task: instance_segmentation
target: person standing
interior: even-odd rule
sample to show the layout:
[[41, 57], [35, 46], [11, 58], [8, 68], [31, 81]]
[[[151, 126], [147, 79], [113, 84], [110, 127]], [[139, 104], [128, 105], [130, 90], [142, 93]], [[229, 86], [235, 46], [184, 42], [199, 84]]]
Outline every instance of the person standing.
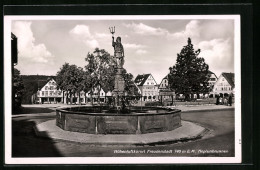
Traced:
[[219, 95], [217, 95], [216, 101], [216, 105], [219, 105]]
[[228, 104], [231, 106], [232, 106], [232, 92], [229, 96]]

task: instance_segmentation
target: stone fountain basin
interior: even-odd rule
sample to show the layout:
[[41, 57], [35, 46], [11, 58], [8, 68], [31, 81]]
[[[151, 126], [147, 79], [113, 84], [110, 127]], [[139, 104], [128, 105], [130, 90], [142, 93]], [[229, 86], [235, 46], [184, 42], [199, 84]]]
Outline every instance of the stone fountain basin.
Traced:
[[56, 112], [56, 125], [62, 129], [68, 131], [79, 132], [83, 133], [96, 134], [142, 134], [158, 132], [162, 132], [171, 131], [181, 126], [181, 111], [176, 109], [163, 108], [159, 107], [131, 107], [124, 113], [117, 113], [117, 111], [103, 106], [79, 106], [81, 107], [76, 107], [57, 109]]

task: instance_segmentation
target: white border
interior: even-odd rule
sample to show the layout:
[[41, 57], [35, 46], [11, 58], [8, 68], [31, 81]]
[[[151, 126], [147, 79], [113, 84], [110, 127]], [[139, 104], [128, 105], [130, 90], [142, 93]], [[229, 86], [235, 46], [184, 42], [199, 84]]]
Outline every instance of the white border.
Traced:
[[[4, 88], [4, 94], [5, 102], [4, 100], [5, 137], [5, 163], [8, 164], [76, 164], [171, 164], [216, 163], [241, 163], [241, 145], [239, 142], [241, 139], [241, 58], [240, 17], [239, 15], [167, 15], [148, 15], [150, 16], [142, 15], [137, 16], [135, 15], [113, 16], [106, 15], [86, 16], [48, 16], [50, 15], [42, 16], [13, 16], [9, 15], [4, 17]], [[13, 20], [170, 20], [172, 19], [176, 20], [199, 19], [234, 19], [234, 41], [235, 77], [236, 92], [235, 95], [235, 157], [83, 157], [76, 157], [42, 158], [12, 158], [11, 155], [12, 151], [11, 144], [11, 131], [12, 127], [11, 120], [12, 119], [11, 108], [12, 95], [11, 86], [11, 24]]]

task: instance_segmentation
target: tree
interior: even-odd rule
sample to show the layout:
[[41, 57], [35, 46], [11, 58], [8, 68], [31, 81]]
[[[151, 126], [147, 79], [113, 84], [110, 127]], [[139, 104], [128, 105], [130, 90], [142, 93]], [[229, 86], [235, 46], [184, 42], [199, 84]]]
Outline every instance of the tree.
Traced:
[[184, 94], [185, 96], [185, 100], [189, 100], [190, 98], [190, 94], [196, 94], [203, 93], [207, 93], [209, 90], [208, 79], [209, 79], [208, 75], [209, 75], [208, 69], [209, 67], [205, 62], [204, 58], [200, 57], [198, 57], [200, 53], [200, 48], [196, 51], [194, 51], [193, 45], [190, 38], [188, 38], [188, 45], [184, 46], [180, 53], [177, 56], [176, 64], [172, 67], [168, 68], [170, 69], [169, 78], [169, 84], [171, 89], [174, 89], [177, 94]]
[[[101, 88], [104, 87], [109, 91], [113, 91], [114, 87], [116, 71], [115, 67], [116, 63], [112, 56], [107, 52], [103, 49], [99, 49], [97, 47], [93, 53], [88, 53], [87, 57], [84, 59], [87, 61], [87, 65], [85, 66], [86, 72], [85, 77], [84, 79], [88, 81], [84, 81], [85, 87], [85, 89], [90, 89], [91, 100], [92, 102], [92, 97], [94, 89], [97, 88], [98, 90], [98, 101], [99, 101]], [[124, 69], [123, 68], [122, 75], [125, 81], [125, 90], [128, 94], [129, 95], [138, 95], [138, 90], [133, 81], [133, 75], [130, 73], [126, 73], [128, 72]]]
[[96, 48], [94, 52], [92, 54], [88, 53], [87, 57], [84, 59], [87, 61], [87, 65], [85, 67], [86, 71], [85, 80], [87, 77], [87, 81], [85, 81], [85, 89], [90, 89], [91, 101], [93, 105], [92, 95], [96, 87], [98, 91], [98, 101], [100, 101], [100, 92], [102, 87], [106, 87], [108, 90], [112, 91], [113, 87], [113, 82], [115, 74], [115, 70], [113, 66], [115, 65], [115, 62], [108, 52], [103, 49]]
[[20, 76], [20, 71], [18, 69], [14, 68], [13, 73], [13, 95], [14, 93], [13, 100], [13, 105], [14, 109], [16, 109], [20, 107], [21, 105], [22, 96], [24, 92], [24, 86], [21, 75]]
[[140, 96], [142, 95], [138, 93], [138, 89], [134, 83], [133, 76], [131, 73], [127, 73], [126, 69], [123, 69], [122, 74], [123, 77], [125, 82], [125, 92], [127, 92], [128, 96]]
[[57, 72], [56, 83], [57, 81], [57, 88], [67, 92], [66, 98], [68, 101], [68, 94], [70, 97], [70, 103], [73, 103], [73, 96], [74, 98], [76, 93], [80, 94], [80, 91], [84, 89], [84, 87], [82, 84], [84, 73], [83, 69], [74, 65], [70, 65], [67, 63], [65, 63], [60, 70], [60, 71]]
[[[65, 103], [64, 94], [66, 87], [66, 82], [64, 81], [65, 79], [66, 73], [70, 66], [69, 63], [65, 63], [60, 69], [57, 73], [56, 76], [57, 89], [58, 89], [62, 90], [63, 94], [63, 103]], [[67, 94], [66, 98], [66, 100], [68, 96]]]

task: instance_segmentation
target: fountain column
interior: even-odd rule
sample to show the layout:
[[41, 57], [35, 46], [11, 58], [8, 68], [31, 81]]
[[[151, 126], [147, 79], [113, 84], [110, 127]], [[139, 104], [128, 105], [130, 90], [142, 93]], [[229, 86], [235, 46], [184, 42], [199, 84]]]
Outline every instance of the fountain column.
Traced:
[[113, 34], [115, 33], [115, 27], [109, 27], [110, 31], [112, 34], [112, 45], [114, 48], [114, 56], [116, 63], [116, 69], [115, 84], [113, 92], [113, 95], [115, 99], [115, 107], [116, 107], [118, 111], [120, 111], [124, 109], [123, 98], [125, 86], [125, 82], [123, 77], [122, 74], [124, 62], [124, 50], [123, 46], [121, 42], [121, 37], [117, 37], [115, 43]]

